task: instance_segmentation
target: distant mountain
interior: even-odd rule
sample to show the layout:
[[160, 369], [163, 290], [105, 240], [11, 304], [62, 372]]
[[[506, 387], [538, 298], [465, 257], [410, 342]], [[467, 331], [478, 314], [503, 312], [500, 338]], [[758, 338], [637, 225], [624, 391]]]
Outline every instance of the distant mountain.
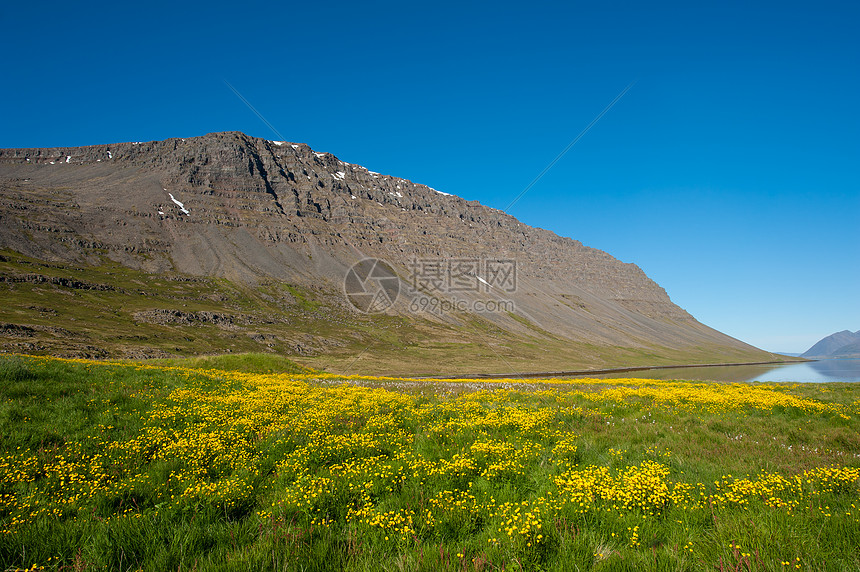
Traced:
[[844, 330], [830, 335], [822, 339], [801, 355], [801, 357], [808, 358], [839, 357], [860, 357], [860, 329], [856, 332], [852, 332], [848, 330]]
[[[639, 268], [572, 239], [526, 225], [506, 213], [406, 180], [378, 173], [300, 144], [254, 138], [235, 132], [183, 139], [70, 148], [0, 150], [0, 284], [4, 302], [0, 307], [0, 351], [105, 357], [152, 357], [233, 351], [269, 351], [306, 356], [312, 365], [345, 369], [383, 371], [527, 371], [638, 364], [769, 361], [775, 356], [705, 326], [672, 302], [666, 292]], [[394, 303], [378, 314], [361, 313], [356, 307], [383, 308], [394, 293]], [[383, 259], [385, 266], [354, 266], [364, 259]], [[478, 169], [480, 160], [463, 157]]]
[[833, 357], [860, 357], [860, 341], [843, 346], [833, 353]]

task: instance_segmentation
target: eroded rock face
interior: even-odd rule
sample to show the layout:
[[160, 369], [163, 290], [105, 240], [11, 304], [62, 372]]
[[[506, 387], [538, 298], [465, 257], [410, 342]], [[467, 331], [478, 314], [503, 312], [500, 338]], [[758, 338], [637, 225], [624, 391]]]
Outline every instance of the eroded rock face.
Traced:
[[[172, 270], [192, 275], [222, 277], [253, 283], [264, 276], [339, 290], [348, 267], [365, 256], [386, 259], [407, 282], [413, 259], [451, 259], [515, 261], [518, 283], [515, 291], [502, 293], [516, 303], [516, 313], [550, 333], [573, 339], [632, 346], [649, 343], [677, 346], [700, 343], [722, 343], [737, 347], [745, 345], [702, 325], [671, 302], [665, 291], [633, 264], [624, 264], [606, 253], [542, 229], [530, 227], [503, 212], [402, 179], [376, 173], [298, 144], [253, 138], [240, 133], [216, 133], [201, 137], [142, 143], [125, 143], [74, 148], [0, 150], [0, 245], [42, 259], [87, 262], [106, 257], [149, 273]], [[500, 313], [487, 318], [507, 328], [523, 329], [522, 321]]]

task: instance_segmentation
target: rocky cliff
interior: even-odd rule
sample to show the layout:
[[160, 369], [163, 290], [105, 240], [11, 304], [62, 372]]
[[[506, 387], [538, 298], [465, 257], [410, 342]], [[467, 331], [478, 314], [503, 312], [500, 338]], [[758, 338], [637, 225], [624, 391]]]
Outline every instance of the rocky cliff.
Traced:
[[[529, 227], [503, 212], [402, 179], [370, 171], [304, 145], [253, 138], [240, 133], [217, 133], [195, 138], [70, 148], [0, 150], [0, 247], [35, 259], [94, 267], [110, 261], [151, 276], [172, 275], [219, 278], [251, 288], [274, 281], [332, 293], [343, 291], [344, 279], [353, 263], [368, 257], [385, 260], [402, 282], [401, 294], [387, 314], [455, 330], [475, 319], [519, 339], [642, 349], [659, 358], [663, 349], [737, 358], [764, 359], [768, 355], [705, 326], [671, 302], [665, 291], [634, 265], [622, 263], [606, 253], [542, 229]], [[453, 298], [469, 305], [488, 298], [512, 302], [509, 312], [415, 312], [415, 297], [451, 298], [453, 289], [429, 292], [418, 284], [416, 264], [426, 270], [435, 262], [446, 265], [459, 260], [468, 269], [461, 277], [476, 287], [460, 289]], [[515, 281], [502, 287], [489, 285], [491, 264], [514, 266]], [[356, 310], [331, 298], [347, 314]]]

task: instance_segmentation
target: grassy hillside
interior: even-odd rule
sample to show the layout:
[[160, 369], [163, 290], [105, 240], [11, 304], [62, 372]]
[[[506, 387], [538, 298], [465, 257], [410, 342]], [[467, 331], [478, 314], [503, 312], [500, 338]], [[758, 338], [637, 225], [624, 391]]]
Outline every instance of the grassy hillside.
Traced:
[[575, 342], [535, 330], [525, 334], [506, 331], [473, 314], [458, 315], [459, 324], [435, 322], [418, 316], [363, 315], [351, 310], [341, 293], [319, 288], [308, 288], [272, 280], [250, 286], [219, 279], [174, 274], [152, 275], [106, 261], [92, 267], [39, 261], [7, 250], [0, 252], [0, 352], [94, 358], [163, 359], [250, 352], [286, 355], [313, 368], [342, 373], [360, 372], [391, 375], [460, 375], [470, 373], [514, 373], [622, 366], [760, 361], [768, 354], [701, 346], [677, 350], [654, 347], [627, 348]]
[[[96, 266], [71, 265], [45, 262], [6, 251], [0, 253], [0, 281], [4, 302], [0, 310], [0, 338], [6, 351], [101, 358], [108, 357], [152, 358], [262, 351], [295, 355], [324, 351], [332, 345], [345, 343], [337, 332], [345, 330], [385, 330], [391, 327], [391, 320], [386, 317], [352, 316], [331, 299], [338, 295], [322, 291], [302, 292], [298, 287], [274, 281], [260, 284], [253, 288], [221, 279], [172, 274], [152, 275], [107, 262]], [[307, 302], [308, 297], [329, 302], [323, 309]]]
[[134, 363], [105, 363], [16, 356], [0, 358], [0, 569], [95, 570], [804, 570], [860, 570], [860, 384], [720, 384], [645, 380], [433, 381], [307, 373], [292, 363], [253, 355], [186, 362], [206, 369]]

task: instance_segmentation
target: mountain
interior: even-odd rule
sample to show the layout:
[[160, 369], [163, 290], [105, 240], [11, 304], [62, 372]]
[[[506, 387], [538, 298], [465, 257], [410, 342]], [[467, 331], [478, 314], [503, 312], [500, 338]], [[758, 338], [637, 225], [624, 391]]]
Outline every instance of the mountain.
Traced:
[[841, 357], [860, 357], [860, 329], [856, 332], [852, 332], [848, 330], [844, 330], [830, 335], [822, 339], [801, 355], [801, 357], [808, 358]]
[[[569, 238], [525, 225], [503, 212], [407, 180], [377, 173], [300, 144], [265, 140], [230, 131], [193, 138], [69, 148], [0, 150], [0, 277], [8, 303], [0, 312], [0, 347], [4, 350], [112, 357], [152, 357], [198, 353], [262, 350], [305, 355], [305, 362], [341, 371], [354, 367], [375, 372], [537, 371], [623, 365], [771, 360], [774, 356], [709, 328], [672, 303], [665, 291], [638, 268]], [[378, 266], [358, 265], [365, 258], [382, 260]], [[363, 314], [357, 307], [386, 311]]]
[[833, 357], [844, 358], [860, 358], [860, 340], [841, 347], [831, 354]]

